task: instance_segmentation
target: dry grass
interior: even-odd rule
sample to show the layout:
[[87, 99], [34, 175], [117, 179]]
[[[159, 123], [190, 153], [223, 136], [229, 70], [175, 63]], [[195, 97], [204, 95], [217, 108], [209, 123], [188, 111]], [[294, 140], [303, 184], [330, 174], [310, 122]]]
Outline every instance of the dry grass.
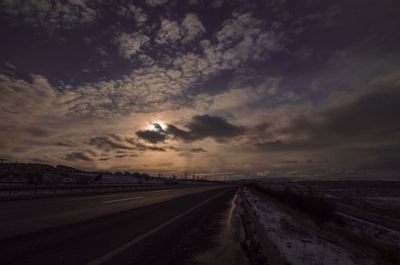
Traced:
[[287, 190], [283, 191], [277, 191], [266, 188], [254, 183], [248, 184], [248, 186], [257, 191], [273, 198], [296, 210], [300, 211], [308, 215], [315, 217], [318, 221], [322, 222], [326, 222], [331, 221], [341, 225], [341, 218], [335, 214], [336, 209], [335, 205], [331, 202], [323, 198], [311, 195], [298, 194]]

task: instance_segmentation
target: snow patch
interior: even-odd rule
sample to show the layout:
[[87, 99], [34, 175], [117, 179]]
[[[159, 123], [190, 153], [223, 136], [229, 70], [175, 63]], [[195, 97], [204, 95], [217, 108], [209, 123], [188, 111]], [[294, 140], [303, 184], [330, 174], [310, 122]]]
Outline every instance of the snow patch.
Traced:
[[277, 246], [278, 250], [287, 260], [291, 265], [335, 265], [339, 264], [344, 265], [362, 265], [375, 264], [372, 262], [357, 256], [344, 247], [337, 243], [329, 240], [326, 236], [313, 229], [307, 228], [273, 202], [265, 200], [261, 200], [245, 188], [243, 192], [249, 202], [255, 211], [263, 227], [268, 238]]

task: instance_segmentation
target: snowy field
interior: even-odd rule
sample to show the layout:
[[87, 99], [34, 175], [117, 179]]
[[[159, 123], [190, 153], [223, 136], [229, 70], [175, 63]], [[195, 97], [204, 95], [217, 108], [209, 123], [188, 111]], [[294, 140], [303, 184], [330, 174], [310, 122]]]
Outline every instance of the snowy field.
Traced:
[[387, 244], [400, 249], [400, 232], [383, 226], [378, 224], [363, 220], [347, 214], [339, 213], [342, 217], [345, 223], [344, 229], [346, 228], [355, 234], [359, 236], [364, 238], [368, 238], [372, 240], [376, 240], [383, 243]]
[[276, 203], [261, 197], [255, 196], [249, 189], [244, 189], [244, 194], [251, 206], [255, 211], [261, 223], [268, 238], [273, 241], [281, 255], [286, 258], [287, 264], [296, 265], [335, 265], [333, 264], [349, 265], [358, 264], [356, 265], [383, 264], [371, 258], [361, 255], [362, 250], [356, 249], [349, 243], [337, 237], [333, 237], [319, 228], [312, 221], [290, 214]]

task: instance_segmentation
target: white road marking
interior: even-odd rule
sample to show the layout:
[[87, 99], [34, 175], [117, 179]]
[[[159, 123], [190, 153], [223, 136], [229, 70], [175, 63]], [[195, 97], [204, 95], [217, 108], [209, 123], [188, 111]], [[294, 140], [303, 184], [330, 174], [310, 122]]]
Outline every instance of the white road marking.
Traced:
[[114, 197], [119, 195], [121, 194], [111, 194], [109, 195], [104, 195], [94, 196], [84, 197], [72, 198], [67, 201], [83, 200], [92, 199], [93, 199], [105, 197]]
[[112, 203], [117, 202], [126, 201], [140, 199], [145, 198], [143, 197], [131, 197], [129, 198], [119, 199], [107, 201], [103, 201], [102, 204]]
[[88, 263], [87, 265], [99, 265], [103, 264], [115, 256], [119, 254], [125, 250], [131, 247], [140, 241], [153, 234], [170, 224], [186, 215], [190, 213], [207, 203], [217, 197], [220, 196], [230, 190], [230, 189], [222, 192], [213, 196], [199, 204], [188, 210], [180, 214], [166, 222], [141, 235], [141, 236], [137, 237], [115, 249], [100, 257]]

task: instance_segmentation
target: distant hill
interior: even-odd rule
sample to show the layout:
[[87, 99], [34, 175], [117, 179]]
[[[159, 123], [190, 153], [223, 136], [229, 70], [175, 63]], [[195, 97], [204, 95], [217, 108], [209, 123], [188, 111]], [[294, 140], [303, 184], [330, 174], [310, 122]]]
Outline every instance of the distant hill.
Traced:
[[62, 165], [58, 165], [55, 167], [51, 165], [47, 164], [33, 163], [3, 163], [1, 164], [0, 165], [0, 173], [7, 172], [54, 172], [83, 173], [84, 171], [70, 167]]
[[164, 182], [164, 179], [156, 178], [144, 173], [116, 172], [117, 173], [103, 172], [89, 172], [62, 165], [53, 166], [48, 164], [30, 163], [2, 163], [0, 166], [0, 181], [13, 182], [26, 182], [34, 184], [49, 183], [77, 183], [81, 184], [96, 183], [157, 183]]

